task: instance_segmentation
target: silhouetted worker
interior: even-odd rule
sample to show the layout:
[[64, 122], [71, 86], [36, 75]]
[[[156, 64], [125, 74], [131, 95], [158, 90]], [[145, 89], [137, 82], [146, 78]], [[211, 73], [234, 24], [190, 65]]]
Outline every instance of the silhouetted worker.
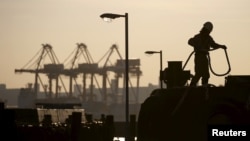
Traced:
[[211, 36], [210, 35], [211, 32], [213, 28], [213, 24], [210, 22], [206, 22], [200, 31], [201, 32], [188, 40], [188, 44], [194, 47], [195, 55], [194, 61], [195, 63], [195, 74], [191, 81], [190, 86], [196, 86], [200, 78], [202, 78], [202, 85], [204, 85], [208, 84], [208, 81], [210, 77], [209, 71], [208, 56], [210, 48], [214, 48], [214, 49], [218, 48], [222, 48], [224, 49], [228, 48], [224, 45], [221, 45], [215, 42]]

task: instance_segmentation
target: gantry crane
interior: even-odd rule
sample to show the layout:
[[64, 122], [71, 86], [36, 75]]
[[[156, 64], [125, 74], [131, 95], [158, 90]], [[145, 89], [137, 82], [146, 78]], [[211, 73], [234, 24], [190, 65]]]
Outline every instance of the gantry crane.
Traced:
[[[67, 71], [67, 69], [65, 69], [65, 75], [68, 75], [70, 78], [69, 91], [69, 95], [72, 95], [72, 91], [73, 79], [75, 80], [75, 83], [77, 83], [76, 79], [77, 75], [82, 73], [83, 75], [83, 86], [82, 93], [83, 101], [86, 101], [87, 92], [86, 91], [86, 85], [87, 75], [90, 74], [91, 76], [90, 93], [88, 101], [93, 101], [93, 87], [94, 79], [99, 89], [99, 84], [95, 76], [96, 73], [99, 73], [98, 67], [98, 63], [94, 63], [94, 61], [90, 53], [87, 48], [87, 46], [83, 43], [78, 43], [77, 45], [77, 49], [74, 50], [72, 54], [74, 54], [74, 55], [70, 61], [70, 67]], [[82, 57], [84, 58], [84, 62], [81, 62], [81, 64], [79, 60], [81, 56]], [[80, 93], [81, 93], [81, 91], [77, 84], [77, 88]]]
[[[113, 98], [114, 102], [118, 99], [116, 99], [118, 92], [119, 82], [119, 78], [125, 75], [125, 61], [122, 57], [118, 49], [118, 46], [115, 44], [113, 44], [110, 48], [108, 52], [103, 56], [99, 62], [106, 56], [108, 56], [107, 57], [103, 66], [100, 71], [102, 76], [103, 76], [103, 93], [104, 97], [103, 101], [107, 101], [107, 85], [106, 80], [110, 86], [112, 85], [107, 74], [108, 71], [111, 71], [115, 73], [115, 77], [114, 81], [115, 81], [114, 87], [111, 87], [111, 89], [113, 94]], [[139, 85], [139, 79], [142, 73], [140, 69], [140, 60], [138, 59], [129, 59], [129, 72], [130, 76], [137, 76], [137, 89], [135, 93], [134, 90], [135, 89], [131, 89], [134, 95], [135, 99], [135, 103], [138, 103]], [[107, 64], [111, 62], [110, 59], [111, 55], [115, 52], [114, 51], [118, 54], [119, 58], [115, 61], [117, 62], [109, 65]], [[133, 88], [131, 80], [129, 80], [130, 87]], [[124, 82], [123, 86], [125, 86], [125, 77], [123, 77], [124, 79], [123, 83]]]
[[[103, 95], [104, 96], [103, 99], [104, 102], [107, 102], [107, 80], [110, 87], [111, 86], [111, 82], [108, 77], [107, 72], [112, 70], [112, 69], [114, 65], [115, 64], [108, 65], [109, 62], [110, 64], [110, 58], [112, 54], [113, 54], [115, 50], [117, 54], [118, 54], [119, 58], [123, 58], [122, 57], [119, 51], [118, 52], [118, 48], [116, 44], [113, 44], [110, 48], [105, 54], [98, 62], [103, 61], [101, 60], [105, 58], [106, 55], [107, 57], [102, 68], [101, 67], [100, 75], [102, 75], [103, 79], [102, 83]], [[111, 87], [112, 92], [113, 94], [117, 94], [118, 92], [118, 85], [119, 87], [118, 82], [119, 82], [118, 79], [120, 76], [121, 75], [117, 74], [114, 76], [116, 77], [115, 80], [115, 87]]]
[[[59, 79], [64, 89], [66, 94], [68, 95], [64, 84], [61, 78], [60, 79], [60, 74], [62, 74], [64, 70], [64, 65], [59, 63], [59, 61], [54, 52], [51, 45], [47, 44], [42, 44], [42, 49], [38, 51], [38, 53], [21, 69], [15, 69], [15, 73], [25, 73], [23, 72], [31, 73], [35, 73], [35, 81], [34, 88], [35, 94], [37, 97], [38, 89], [38, 82], [39, 80], [45, 93], [50, 99], [52, 96], [52, 80], [55, 79], [56, 81], [55, 93], [55, 97], [57, 97], [61, 87], [59, 85]], [[49, 81], [49, 86], [43, 84], [43, 83], [40, 76], [38, 75], [42, 73], [43, 74], [47, 74]], [[49, 64], [43, 64], [47, 55], [50, 58], [48, 59], [52, 62]], [[47, 86], [49, 90], [49, 93], [47, 93]], [[37, 55], [40, 54], [39, 56]]]

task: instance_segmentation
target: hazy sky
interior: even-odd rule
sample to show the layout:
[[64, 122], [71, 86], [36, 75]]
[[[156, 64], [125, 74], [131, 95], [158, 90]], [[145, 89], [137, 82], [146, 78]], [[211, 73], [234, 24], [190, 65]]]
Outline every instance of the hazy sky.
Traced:
[[[107, 12], [120, 14], [129, 13], [129, 58], [139, 58], [141, 61], [141, 69], [143, 73], [140, 80], [140, 86], [146, 86], [150, 83], [157, 84], [158, 80], [160, 65], [159, 53], [151, 56], [145, 55], [144, 51], [153, 50], [157, 51], [162, 50], [163, 54], [163, 68], [167, 67], [167, 61], [181, 61], [185, 62], [187, 58], [192, 51], [192, 47], [187, 44], [188, 39], [198, 33], [204, 22], [211, 21], [214, 25], [214, 29], [211, 34], [216, 42], [227, 45], [232, 69], [230, 75], [250, 75], [250, 47], [249, 43], [250, 23], [250, 1], [248, 0], [190, 0], [124, 0], [0, 0], [0, 66], [1, 70], [0, 77], [0, 83], [6, 83], [8, 88], [16, 88], [23, 87], [30, 82], [34, 83], [34, 74], [25, 73], [19, 74], [15, 74], [13, 70], [22, 68], [42, 47], [42, 45], [47, 43], [51, 45], [59, 60], [63, 62], [76, 47], [76, 43], [83, 43], [87, 45], [89, 51], [96, 62], [108, 51], [113, 44], [117, 44], [122, 55], [124, 58], [125, 45], [124, 18], [116, 19], [110, 23], [104, 22], [99, 16], [103, 13]], [[223, 50], [218, 50], [211, 53], [212, 64], [215, 71], [219, 73], [227, 72], [227, 65]], [[217, 85], [224, 84], [225, 78], [211, 75], [210, 83]], [[193, 56], [185, 69], [194, 72], [193, 65]], [[44, 83], [48, 83], [45, 78]]]

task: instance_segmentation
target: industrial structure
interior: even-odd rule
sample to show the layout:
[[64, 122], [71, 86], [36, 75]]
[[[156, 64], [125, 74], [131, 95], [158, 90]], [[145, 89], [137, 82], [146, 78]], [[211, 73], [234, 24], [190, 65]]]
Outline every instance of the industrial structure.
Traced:
[[[168, 61], [168, 67], [160, 71], [160, 81], [165, 83], [166, 88], [162, 87], [152, 90], [150, 96], [146, 98], [144, 102], [139, 103], [139, 80], [142, 73], [140, 69], [140, 59], [129, 59], [130, 91], [129, 108], [131, 116], [130, 125], [131, 136], [136, 136], [138, 141], [183, 140], [189, 139], [192, 140], [204, 141], [222, 139], [210, 135], [212, 129], [217, 128], [225, 130], [236, 130], [241, 129], [249, 132], [250, 118], [250, 95], [250, 75], [228, 75], [231, 69], [230, 63], [225, 49], [228, 66], [228, 71], [223, 74], [218, 74], [213, 71], [209, 56], [209, 61], [210, 69], [215, 76], [225, 76], [225, 85], [218, 87], [212, 84], [200, 86], [189, 86], [188, 81], [193, 77], [189, 70], [185, 70], [186, 65], [193, 53], [191, 53], [184, 65], [182, 65], [182, 61]], [[124, 121], [125, 113], [120, 109], [125, 109], [125, 94], [124, 90], [125, 82], [125, 61], [122, 57], [116, 45], [112, 45], [108, 51], [99, 61], [95, 62], [89, 52], [85, 44], [79, 43], [76, 48], [63, 64], [59, 62], [51, 46], [47, 44], [43, 44], [41, 51], [26, 65], [21, 69], [16, 69], [15, 73], [34, 73], [35, 77], [34, 90], [31, 83], [25, 88], [20, 90], [19, 101], [19, 108], [25, 108], [50, 109], [54, 112], [59, 109], [71, 109], [82, 108], [87, 117], [94, 117], [104, 114], [109, 115], [114, 115], [115, 121]], [[69, 78], [69, 90], [68, 92], [61, 76]], [[40, 74], [46, 74], [49, 84], [45, 85], [41, 78]], [[38, 93], [40, 84], [43, 89], [44, 98], [38, 98]], [[114, 62], [111, 61], [111, 57], [115, 52], [118, 56]], [[136, 87], [132, 87], [132, 78], [136, 78]], [[44, 63], [47, 55], [50, 63]], [[127, 131], [123, 131], [119, 136], [124, 136]], [[64, 93], [60, 92], [63, 85]], [[118, 127], [125, 127], [124, 123]], [[91, 83], [86, 83], [89, 78]], [[33, 65], [33, 68], [25, 67]], [[51, 84], [55, 79], [55, 85]], [[138, 115], [138, 121], [134, 115]], [[49, 116], [44, 113], [44, 117]], [[77, 119], [81, 119], [79, 114]], [[104, 61], [103, 65], [99, 62]], [[83, 61], [79, 60], [83, 57]], [[55, 114], [57, 118], [59, 114]]]
[[[35, 75], [34, 88], [33, 90], [22, 90], [20, 93], [20, 98], [27, 106], [27, 101], [33, 101], [29, 99], [33, 99], [34, 103], [30, 104], [31, 107], [27, 107], [25, 108], [43, 107], [51, 108], [66, 107], [61, 105], [67, 104], [71, 106], [83, 106], [91, 112], [105, 113], [112, 110], [108, 107], [113, 104], [123, 105], [124, 98], [124, 91], [123, 89], [125, 81], [124, 75], [125, 71], [125, 61], [119, 51], [117, 45], [113, 44], [110, 48], [98, 62], [94, 61], [87, 47], [84, 43], [78, 43], [76, 48], [63, 63], [60, 63], [50, 44], [42, 44], [42, 48], [22, 69], [15, 69], [15, 73], [32, 73]], [[135, 105], [139, 105], [138, 101], [139, 85], [140, 76], [142, 75], [142, 71], [140, 69], [140, 59], [129, 59], [129, 70], [130, 80], [129, 80], [131, 95], [130, 101]], [[40, 85], [46, 97], [38, 100], [37, 96]], [[41, 75], [46, 75], [49, 84], [45, 84]], [[118, 56], [115, 61], [110, 59], [114, 55], [115, 52]], [[132, 81], [136, 77], [136, 85], [134, 88]], [[97, 95], [94, 91], [95, 87], [99, 90]], [[27, 98], [27, 93], [31, 93], [32, 96]], [[105, 61], [103, 65], [100, 65], [101, 61]], [[68, 90], [65, 84], [69, 83]], [[66, 77], [69, 82], [65, 82], [65, 77]], [[73, 95], [73, 87], [74, 91], [77, 95]], [[113, 77], [109, 75], [113, 73]], [[91, 83], [87, 83], [89, 79]], [[97, 112], [96, 109], [100, 109]]]

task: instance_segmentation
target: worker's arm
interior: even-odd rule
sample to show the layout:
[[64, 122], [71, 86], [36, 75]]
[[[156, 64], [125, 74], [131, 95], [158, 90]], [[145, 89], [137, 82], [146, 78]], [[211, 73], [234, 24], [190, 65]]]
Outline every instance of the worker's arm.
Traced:
[[207, 50], [209, 49], [206, 49], [202, 48], [201, 42], [200, 39], [201, 41], [200, 36], [199, 34], [197, 35], [196, 35], [188, 40], [188, 44], [194, 48], [194, 51], [205, 52], [209, 51]]
[[195, 38], [193, 37], [194, 38], [190, 38], [188, 41], [188, 43], [189, 45], [194, 47], [196, 44]]
[[224, 45], [219, 44], [214, 41], [212, 37], [211, 36], [210, 41], [211, 47], [216, 49], [219, 48], [226, 49], [228, 48]]

